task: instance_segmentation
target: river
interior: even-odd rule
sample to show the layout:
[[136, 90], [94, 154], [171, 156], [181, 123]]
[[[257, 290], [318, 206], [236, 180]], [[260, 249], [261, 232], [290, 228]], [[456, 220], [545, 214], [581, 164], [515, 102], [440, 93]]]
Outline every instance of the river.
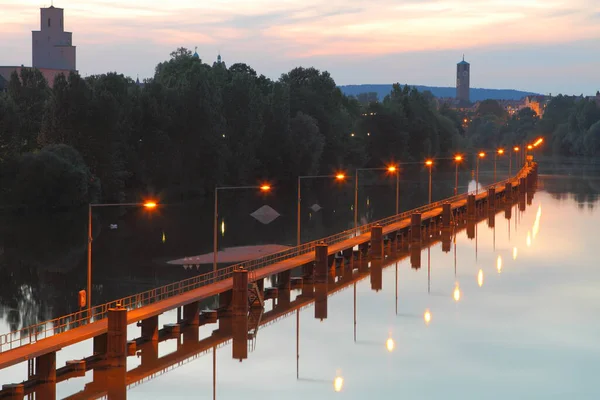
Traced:
[[[600, 364], [600, 323], [595, 317], [600, 310], [600, 271], [595, 260], [596, 232], [599, 224], [600, 165], [549, 160], [540, 164], [538, 190], [524, 211], [511, 207], [509, 220], [501, 209], [492, 223], [485, 218], [475, 226], [476, 237], [470, 240], [465, 230], [458, 231], [450, 252], [444, 252], [440, 243], [421, 249], [419, 267], [408, 256], [386, 260], [381, 278], [381, 290], [369, 275], [326, 299], [326, 319], [314, 304], [293, 312], [274, 323], [260, 328], [243, 363], [232, 357], [232, 343], [213, 349], [171, 367], [169, 372], [145, 379], [126, 392], [129, 399], [168, 398], [213, 398], [213, 366], [216, 372], [215, 390], [217, 399], [254, 398], [330, 398], [335, 396], [351, 399], [402, 397], [413, 399], [450, 399], [559, 398], [596, 399], [600, 394], [594, 379]], [[181, 205], [179, 222], [187, 220], [182, 231], [164, 221], [175, 220], [172, 209], [150, 217], [140, 212], [114, 216], [119, 228], [110, 231], [111, 216], [102, 216], [103, 237], [118, 236], [98, 245], [98, 263], [103, 269], [93, 294], [102, 298], [129, 292], [194, 273], [190, 271], [165, 272], [160, 260], [210, 251], [211, 217], [190, 215], [190, 205]], [[58, 312], [61, 301], [68, 301], [84, 282], [85, 223], [80, 223], [62, 236], [80, 244], [52, 259], [52, 248], [61, 242], [41, 229], [31, 233], [28, 226], [12, 238], [5, 235], [4, 259], [8, 264], [16, 248], [27, 272], [10, 267], [10, 280], [4, 279], [0, 331]], [[233, 196], [222, 203], [229, 208], [222, 237], [227, 246], [261, 243], [294, 244], [295, 232], [294, 198], [287, 208], [270, 199]], [[322, 210], [304, 215], [306, 241], [352, 225], [352, 186], [329, 202], [306, 195], [308, 205], [322, 204]], [[274, 224], [251, 226], [262, 233], [251, 238], [237, 232], [236, 223], [247, 228], [247, 213], [267, 203], [282, 214]], [[386, 204], [366, 219], [394, 210], [393, 185], [376, 186], [360, 198], [365, 207]], [[57, 384], [57, 399], [83, 392], [100, 383], [102, 372], [89, 371], [85, 376]], [[92, 354], [90, 340], [70, 347], [57, 354], [57, 365]], [[0, 370], [0, 383], [16, 383], [26, 378], [26, 364]], [[183, 344], [171, 339], [158, 345], [158, 358], [176, 351]], [[451, 194], [453, 173], [440, 178], [439, 198]], [[138, 371], [144, 366], [142, 357], [128, 357], [127, 370]], [[405, 200], [405, 209], [427, 194], [425, 185], [419, 185], [418, 195]], [[199, 338], [209, 337], [218, 325], [211, 324], [200, 327]], [[124, 269], [122, 261], [110, 269], [111, 261], [123, 259], [130, 263], [140, 255], [143, 261]], [[196, 226], [202, 245], [194, 246], [189, 236]], [[160, 316], [160, 324], [176, 321], [174, 311]], [[320, 195], [340, 188], [333, 185], [315, 190]], [[139, 337], [139, 328], [129, 326], [129, 338]], [[78, 261], [65, 275], [69, 257]], [[460, 181], [466, 185], [471, 175], [465, 170]], [[19, 239], [28, 238], [29, 253]], [[489, 170], [481, 178], [491, 180]], [[72, 282], [61, 277], [75, 275]], [[269, 300], [265, 312], [273, 310]], [[42, 269], [41, 263], [55, 268]], [[427, 176], [421, 172], [415, 181]], [[291, 301], [300, 293], [294, 290]], [[175, 242], [167, 252], [163, 248]]]

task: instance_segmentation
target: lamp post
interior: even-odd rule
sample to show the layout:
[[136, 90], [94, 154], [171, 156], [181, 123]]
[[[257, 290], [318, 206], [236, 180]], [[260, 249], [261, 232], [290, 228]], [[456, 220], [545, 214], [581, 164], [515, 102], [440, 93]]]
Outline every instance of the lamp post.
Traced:
[[299, 246], [301, 243], [301, 180], [304, 179], [329, 178], [334, 178], [339, 181], [343, 181], [346, 177], [346, 175], [342, 173], [338, 173], [334, 175], [325, 175], [303, 176], [299, 176], [297, 183], [297, 245]]
[[496, 172], [497, 156], [499, 155], [503, 155], [505, 151], [503, 151], [505, 150], [501, 148], [497, 150], [494, 157], [494, 183], [496, 183]]
[[271, 186], [267, 184], [261, 184], [263, 185], [249, 186], [231, 186], [215, 187], [214, 208], [214, 215], [213, 244], [213, 282], [217, 281], [216, 280], [217, 274], [217, 268], [218, 260], [217, 256], [218, 252], [218, 195], [219, 190], [239, 190], [258, 189], [263, 192], [267, 192], [271, 190]]
[[[518, 164], [517, 153], [519, 152], [520, 148], [517, 146], [516, 145], [513, 149], [513, 150], [515, 153], [516, 162], [516, 166], [518, 169]], [[512, 153], [509, 157], [509, 177], [512, 176]]]
[[119, 206], [130, 207], [143, 207], [150, 210], [157, 208], [157, 203], [153, 201], [148, 201], [141, 203], [110, 203], [88, 204], [88, 235], [87, 258], [87, 301], [88, 317], [92, 317], [89, 315], [91, 308], [91, 303], [92, 299], [91, 295], [92, 269], [92, 244], [93, 240], [92, 229], [92, 209], [95, 207], [115, 207]]
[[485, 152], [479, 152], [478, 155], [476, 163], [476, 195], [479, 191], [479, 159], [485, 157]]
[[454, 158], [455, 162], [456, 162], [455, 173], [455, 182], [454, 195], [456, 196], [458, 193], [458, 165], [463, 159], [464, 158], [460, 155], [456, 155]]
[[354, 208], [354, 228], [357, 229], [358, 219], [358, 179], [359, 171], [376, 170], [385, 170], [390, 173], [394, 173], [396, 177], [396, 201], [395, 210], [396, 216], [399, 212], [399, 167], [400, 163], [383, 168], [357, 168], [355, 171], [355, 185]]
[[432, 201], [432, 172], [433, 160], [429, 159], [425, 161], [425, 164], [428, 168], [429, 166], [429, 196], [428, 200], [430, 205]]

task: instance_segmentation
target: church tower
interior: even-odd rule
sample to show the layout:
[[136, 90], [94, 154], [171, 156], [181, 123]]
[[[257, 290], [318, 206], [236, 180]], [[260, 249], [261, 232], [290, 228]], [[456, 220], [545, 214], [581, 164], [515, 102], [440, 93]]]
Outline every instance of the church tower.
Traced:
[[470, 64], [464, 60], [464, 54], [463, 56], [463, 60], [457, 64], [457, 69], [456, 92], [456, 99], [462, 102], [470, 103], [470, 96], [469, 92], [470, 88]]
[[46, 8], [41, 8], [41, 27], [39, 31], [32, 31], [32, 66], [35, 68], [40, 68], [76, 71], [76, 47], [72, 45], [72, 32], [64, 32], [64, 9], [52, 7]]

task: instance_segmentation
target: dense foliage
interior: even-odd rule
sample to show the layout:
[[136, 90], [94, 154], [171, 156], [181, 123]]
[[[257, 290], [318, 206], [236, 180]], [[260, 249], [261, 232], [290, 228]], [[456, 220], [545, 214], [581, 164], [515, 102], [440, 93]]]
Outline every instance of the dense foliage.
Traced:
[[209, 192], [217, 184], [246, 184], [267, 179], [283, 184], [293, 182], [298, 175], [328, 173], [338, 168], [358, 167], [370, 163], [376, 164], [394, 159], [420, 159], [446, 153], [458, 141], [455, 123], [437, 111], [431, 95], [396, 85], [384, 102], [363, 106], [354, 98], [343, 95], [329, 74], [312, 68], [296, 68], [272, 82], [245, 64], [234, 64], [228, 68], [222, 63], [208, 65], [181, 47], [156, 68], [154, 77], [140, 85], [126, 77], [113, 73], [83, 78], [75, 73], [57, 77], [51, 89], [38, 70], [24, 68], [20, 75], [13, 74], [5, 93], [0, 93], [0, 154], [3, 203], [56, 207], [83, 204], [100, 192], [101, 201], [123, 201], [147, 192], [173, 198], [185, 198]]
[[475, 114], [461, 113], [443, 106], [439, 112], [453, 120], [460, 132], [464, 132], [464, 147], [474, 149], [492, 149], [500, 147], [509, 148], [514, 145], [519, 145], [533, 141], [536, 137], [543, 137], [546, 143], [539, 151], [549, 154], [560, 156], [587, 156], [594, 157], [600, 155], [600, 106], [596, 101], [580, 97], [559, 95], [549, 101], [541, 118], [531, 108], [524, 108], [511, 116], [494, 100], [488, 100], [481, 102]]

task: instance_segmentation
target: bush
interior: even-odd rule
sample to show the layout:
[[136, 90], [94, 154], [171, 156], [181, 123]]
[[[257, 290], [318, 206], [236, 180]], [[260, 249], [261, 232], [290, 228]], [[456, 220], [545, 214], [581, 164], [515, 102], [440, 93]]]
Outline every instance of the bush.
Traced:
[[71, 147], [66, 145], [50, 145], [35, 153], [27, 153], [19, 158], [15, 167], [15, 176], [11, 186], [7, 188], [9, 202], [14, 206], [21, 208], [25, 207], [43, 209], [73, 207], [89, 203], [97, 194], [99, 184], [90, 172], [79, 153]]

